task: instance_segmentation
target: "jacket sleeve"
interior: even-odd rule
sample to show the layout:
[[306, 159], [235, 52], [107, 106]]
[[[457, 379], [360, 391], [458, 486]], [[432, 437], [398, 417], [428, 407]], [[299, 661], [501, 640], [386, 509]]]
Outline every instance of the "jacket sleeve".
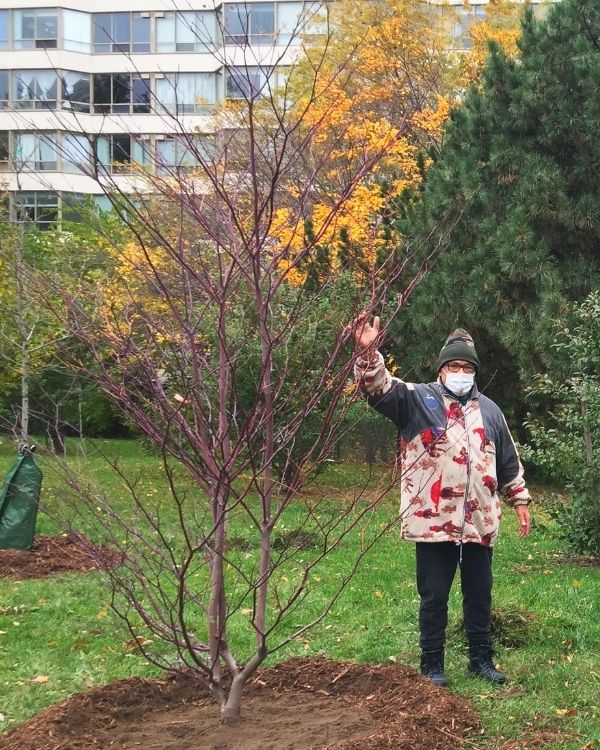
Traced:
[[503, 499], [509, 506], [528, 505], [531, 501], [531, 496], [525, 484], [523, 468], [515, 445], [506, 422], [502, 416], [502, 427], [496, 449], [496, 466], [499, 490]]
[[397, 427], [402, 428], [406, 426], [409, 420], [411, 404], [406, 384], [397, 378], [393, 377], [386, 367], [381, 352], [376, 352], [374, 361], [358, 358], [355, 364], [354, 371], [359, 389], [367, 398], [368, 403], [379, 412], [393, 421]]

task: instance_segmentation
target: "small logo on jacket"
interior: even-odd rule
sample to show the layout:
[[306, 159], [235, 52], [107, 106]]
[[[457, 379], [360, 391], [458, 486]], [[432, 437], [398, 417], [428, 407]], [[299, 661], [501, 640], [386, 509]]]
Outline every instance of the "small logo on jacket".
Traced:
[[439, 407], [439, 403], [438, 401], [433, 394], [427, 393], [424, 397], [425, 402], [428, 407], [432, 409]]

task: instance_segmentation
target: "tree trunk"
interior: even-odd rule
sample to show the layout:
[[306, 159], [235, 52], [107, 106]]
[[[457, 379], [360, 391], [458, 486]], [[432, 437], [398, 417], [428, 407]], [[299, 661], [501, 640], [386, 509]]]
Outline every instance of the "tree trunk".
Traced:
[[363, 421], [362, 426], [362, 435], [365, 454], [365, 460], [368, 465], [372, 465], [375, 464], [376, 456], [376, 449], [371, 422]]
[[65, 445], [63, 437], [58, 426], [58, 425], [50, 424], [48, 430], [48, 434], [52, 451], [55, 455], [64, 456], [66, 455]]
[[21, 364], [21, 413], [20, 438], [23, 443], [27, 443], [29, 439], [29, 381], [30, 373], [28, 344], [24, 340], [23, 345]]
[[227, 697], [226, 703], [221, 706], [221, 720], [224, 724], [236, 721], [240, 716], [242, 696], [246, 679], [238, 675], [233, 678], [232, 684]]
[[16, 320], [21, 346], [21, 405], [20, 438], [23, 443], [29, 442], [29, 390], [30, 368], [30, 353], [29, 349], [30, 333], [27, 329], [26, 316], [26, 308], [24, 284], [25, 269], [24, 264], [23, 230], [15, 243], [15, 263], [17, 292], [16, 297]]
[[586, 460], [588, 467], [591, 467], [593, 460], [593, 453], [592, 436], [588, 418], [588, 413], [587, 400], [583, 399], [581, 401], [581, 409], [584, 425], [584, 440]]
[[385, 465], [387, 465], [389, 461], [389, 447], [387, 423], [380, 421], [376, 424], [377, 443], [380, 461]]
[[592, 499], [595, 504], [596, 530], [596, 557], [600, 559], [600, 532], [598, 529], [598, 524], [600, 517], [600, 497], [598, 497], [598, 480], [593, 469], [593, 449], [592, 434], [589, 422], [588, 413], [588, 404], [586, 399], [582, 399], [580, 404], [583, 421], [583, 433], [586, 462], [589, 470], [591, 495]]

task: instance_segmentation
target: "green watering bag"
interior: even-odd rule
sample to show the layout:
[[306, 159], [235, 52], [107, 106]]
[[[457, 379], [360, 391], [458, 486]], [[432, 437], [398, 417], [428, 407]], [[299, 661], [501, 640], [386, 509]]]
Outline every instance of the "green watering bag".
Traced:
[[13, 548], [27, 550], [31, 549], [35, 530], [42, 478], [42, 472], [35, 463], [32, 453], [36, 446], [24, 446], [19, 450], [19, 455], [10, 470], [0, 490], [0, 549]]

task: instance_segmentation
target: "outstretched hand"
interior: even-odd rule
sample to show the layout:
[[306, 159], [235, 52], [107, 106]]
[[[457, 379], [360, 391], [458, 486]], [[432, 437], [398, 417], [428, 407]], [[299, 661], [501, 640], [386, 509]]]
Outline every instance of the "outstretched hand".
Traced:
[[380, 334], [380, 317], [375, 316], [371, 325], [369, 321], [369, 317], [367, 313], [363, 313], [350, 323], [350, 327], [354, 336], [356, 353], [360, 356], [367, 354], [374, 349]]
[[516, 510], [519, 520], [519, 536], [523, 537], [528, 535], [530, 530], [531, 524], [531, 518], [529, 510], [527, 505], [516, 505]]

